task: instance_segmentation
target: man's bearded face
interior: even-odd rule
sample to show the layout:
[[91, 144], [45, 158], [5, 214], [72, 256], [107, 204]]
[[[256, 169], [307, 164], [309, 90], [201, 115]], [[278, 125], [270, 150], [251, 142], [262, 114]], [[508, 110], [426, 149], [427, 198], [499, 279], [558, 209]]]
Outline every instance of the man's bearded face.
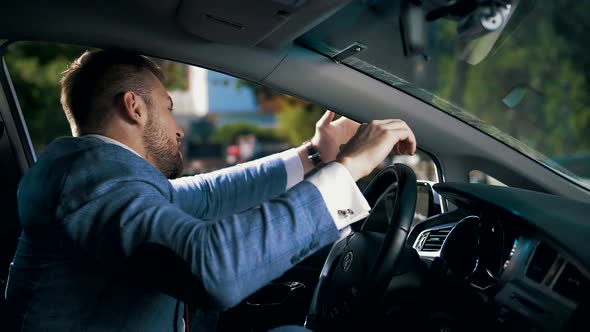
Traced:
[[157, 169], [159, 169], [168, 179], [173, 179], [181, 175], [183, 167], [182, 155], [180, 151], [180, 140], [171, 138], [164, 129], [159, 126], [155, 118], [154, 110], [150, 110], [143, 138], [144, 149], [153, 160]]

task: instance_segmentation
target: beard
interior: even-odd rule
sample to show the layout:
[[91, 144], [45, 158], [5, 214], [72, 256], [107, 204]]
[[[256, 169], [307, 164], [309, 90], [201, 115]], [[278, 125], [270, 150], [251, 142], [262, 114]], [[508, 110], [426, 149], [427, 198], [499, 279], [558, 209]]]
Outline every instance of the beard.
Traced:
[[179, 149], [180, 144], [169, 138], [163, 130], [153, 121], [151, 113], [150, 114], [146, 125], [146, 129], [143, 136], [143, 145], [148, 157], [151, 157], [155, 164], [155, 167], [165, 176], [169, 179], [174, 179], [181, 175], [183, 167], [182, 156]]

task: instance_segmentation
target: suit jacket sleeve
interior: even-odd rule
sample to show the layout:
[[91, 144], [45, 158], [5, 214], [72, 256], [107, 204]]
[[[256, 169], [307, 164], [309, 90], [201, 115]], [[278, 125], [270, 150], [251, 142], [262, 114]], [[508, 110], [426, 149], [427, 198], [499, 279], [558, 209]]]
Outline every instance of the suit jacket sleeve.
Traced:
[[[284, 194], [249, 210], [213, 221], [207, 221], [191, 216], [171, 200], [170, 187], [164, 188], [149, 182], [136, 180], [107, 183], [96, 181], [101, 184], [95, 188], [84, 188], [87, 198], [78, 206], [62, 207], [66, 214], [62, 223], [68, 243], [105, 264], [114, 264], [122, 258], [123, 263], [144, 244], [155, 244], [170, 251], [188, 265], [192, 274], [218, 306], [225, 309], [234, 306], [267, 283], [275, 279], [310, 254], [335, 241], [339, 234], [320, 194], [315, 186], [308, 182], [302, 182]], [[268, 190], [268, 195], [274, 194], [273, 190]]]
[[205, 174], [185, 177], [170, 181], [175, 190], [176, 201], [185, 212], [193, 216], [205, 219], [216, 219], [226, 217], [235, 213], [241, 212], [269, 199], [276, 197], [285, 191], [287, 183], [287, 173], [280, 155], [276, 154], [255, 161], [242, 164]]

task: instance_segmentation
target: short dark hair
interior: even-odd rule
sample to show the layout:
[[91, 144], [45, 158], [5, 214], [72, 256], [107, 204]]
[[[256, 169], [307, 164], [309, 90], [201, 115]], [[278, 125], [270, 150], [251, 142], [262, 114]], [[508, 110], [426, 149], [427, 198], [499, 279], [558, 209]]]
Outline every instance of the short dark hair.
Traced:
[[118, 50], [96, 50], [94, 51], [87, 51], [71, 63], [69, 67], [63, 72], [61, 80], [61, 103], [72, 130], [72, 134], [76, 136], [100, 131], [110, 115], [110, 111], [117, 101], [118, 97], [129, 90], [141, 95], [149, 106], [151, 102], [149, 91], [150, 87], [145, 75], [151, 73], [164, 83], [165, 77], [162, 71], [154, 62], [143, 56], [128, 51]]

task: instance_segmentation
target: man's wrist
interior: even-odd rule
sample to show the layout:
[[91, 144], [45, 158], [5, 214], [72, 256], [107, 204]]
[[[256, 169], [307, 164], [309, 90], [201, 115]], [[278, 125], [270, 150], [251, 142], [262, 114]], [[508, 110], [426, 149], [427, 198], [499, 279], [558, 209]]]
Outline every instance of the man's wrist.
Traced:
[[312, 142], [308, 140], [296, 149], [299, 155], [303, 169], [305, 174], [315, 169], [318, 169], [324, 166], [325, 164], [322, 159], [321, 154], [318, 149], [314, 146]]
[[321, 154], [318, 148], [314, 146], [311, 140], [309, 140], [305, 142], [304, 141], [303, 145], [306, 149], [308, 154], [308, 158], [314, 166], [316, 168], [321, 168], [324, 164], [324, 162]]
[[355, 168], [356, 163], [349, 157], [340, 157], [335, 161], [337, 162], [344, 166], [348, 171], [352, 177], [355, 182], [364, 176], [361, 171], [356, 166]]
[[308, 152], [305, 146], [303, 145], [302, 145], [298, 147], [297, 146], [296, 150], [299, 156], [303, 170], [304, 175], [316, 168], [312, 165], [314, 164], [309, 160], [308, 155], [309, 157]]

